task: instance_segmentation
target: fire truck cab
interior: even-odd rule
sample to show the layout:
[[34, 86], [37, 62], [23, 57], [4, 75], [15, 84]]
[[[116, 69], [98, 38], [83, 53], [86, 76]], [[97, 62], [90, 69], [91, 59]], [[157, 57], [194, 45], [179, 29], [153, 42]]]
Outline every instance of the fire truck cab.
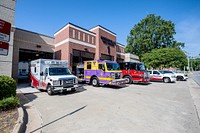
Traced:
[[113, 61], [103, 60], [98, 60], [96, 61], [85, 61], [84, 64], [84, 78], [87, 83], [91, 83], [93, 86], [106, 85], [112, 85], [119, 86], [126, 83], [126, 79], [122, 79], [122, 73], [120, 69], [119, 68], [119, 64]]
[[127, 79], [128, 81], [126, 82], [130, 84], [133, 83], [148, 83], [150, 80], [148, 72], [147, 72], [145, 67], [143, 63], [139, 62], [122, 62], [124, 63], [119, 63], [121, 71], [122, 71], [122, 77]]
[[72, 75], [70, 71], [67, 67], [68, 63], [67, 61], [56, 60], [46, 59], [39, 59], [31, 61], [31, 71], [30, 75], [31, 81], [31, 86], [36, 88], [39, 89], [47, 90], [47, 92], [50, 96], [51, 95], [55, 92], [60, 91], [60, 92], [67, 91], [76, 91], [76, 90], [78, 87], [78, 80], [76, 76]]

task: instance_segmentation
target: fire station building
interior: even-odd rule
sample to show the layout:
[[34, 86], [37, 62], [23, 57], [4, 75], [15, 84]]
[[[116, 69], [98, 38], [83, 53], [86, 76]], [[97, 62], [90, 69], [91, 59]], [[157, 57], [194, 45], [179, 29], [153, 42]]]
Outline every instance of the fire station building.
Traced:
[[27, 64], [32, 60], [41, 58], [48, 59], [52, 59], [67, 60], [69, 63], [69, 68], [72, 72], [76, 68], [76, 64], [87, 60], [96, 60], [100, 59], [105, 60], [110, 60], [119, 62], [128, 61], [138, 61], [139, 59], [138, 57], [131, 54], [125, 54], [125, 46], [117, 42], [117, 37], [115, 33], [109, 30], [102, 26], [98, 25], [90, 29], [85, 29], [79, 26], [69, 23], [67, 24], [56, 32], [55, 31], [54, 37], [52, 37], [38, 33], [21, 29], [15, 27], [14, 22], [15, 7], [16, 1], [14, 0], [5, 0], [0, 3], [0, 11], [3, 15], [0, 15], [0, 19], [7, 22], [11, 23], [11, 28], [10, 39], [7, 43], [10, 45], [7, 49], [7, 54], [1, 55], [2, 47], [0, 47], [0, 75], [6, 75], [12, 77], [17, 80], [19, 78], [19, 74], [24, 71], [28, 72], [28, 66], [25, 67], [22, 63]]
[[77, 64], [78, 63], [88, 60], [99, 60], [97, 59], [106, 60], [110, 60], [120, 62], [124, 61], [125, 57], [124, 50], [124, 46], [118, 43], [116, 43], [116, 34], [113, 32], [99, 25], [89, 30], [82, 28], [71, 23], [68, 23], [68, 24], [55, 33], [54, 35], [55, 41], [54, 39], [55, 51], [55, 59], [58, 59], [65, 60], [69, 61], [69, 67], [72, 71]]

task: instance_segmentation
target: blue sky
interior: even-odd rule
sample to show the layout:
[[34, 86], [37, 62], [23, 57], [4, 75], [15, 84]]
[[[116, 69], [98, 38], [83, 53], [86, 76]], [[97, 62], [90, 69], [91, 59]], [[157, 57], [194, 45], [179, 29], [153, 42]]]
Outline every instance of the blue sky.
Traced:
[[17, 0], [16, 4], [15, 21], [15, 26], [23, 29], [51, 36], [58, 30], [66, 24], [70, 22], [86, 29], [89, 29], [97, 25], [101, 25], [117, 34], [117, 42], [121, 43], [126, 45], [126, 40], [131, 28], [141, 20], [149, 14], [154, 14], [160, 16], [166, 20], [171, 20], [175, 25], [176, 33], [175, 37], [177, 41], [184, 42], [185, 46], [184, 50], [188, 52], [190, 56], [196, 56], [200, 54], [200, 0], [134, 0], [59, 0], [55, 1], [45, 0]]

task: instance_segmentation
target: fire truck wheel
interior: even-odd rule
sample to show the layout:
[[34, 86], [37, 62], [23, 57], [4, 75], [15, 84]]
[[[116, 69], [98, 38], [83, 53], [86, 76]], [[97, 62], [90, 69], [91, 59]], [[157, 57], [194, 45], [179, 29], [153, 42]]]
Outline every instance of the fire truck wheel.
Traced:
[[127, 83], [130, 84], [132, 83], [132, 80], [130, 76], [126, 76], [123, 78], [127, 79]]
[[53, 93], [51, 86], [52, 85], [48, 85], [47, 88], [47, 93], [50, 95], [54, 94]]
[[92, 81], [92, 85], [96, 87], [100, 86], [99, 85], [99, 82], [97, 78], [95, 77], [93, 77], [91, 83]]

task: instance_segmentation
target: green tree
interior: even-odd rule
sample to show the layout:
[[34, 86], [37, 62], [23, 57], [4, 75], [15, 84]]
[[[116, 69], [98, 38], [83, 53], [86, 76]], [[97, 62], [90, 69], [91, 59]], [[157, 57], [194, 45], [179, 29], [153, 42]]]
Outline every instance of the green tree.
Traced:
[[183, 70], [184, 66], [187, 66], [187, 58], [185, 54], [181, 49], [177, 48], [163, 48], [159, 49], [155, 49], [148, 53], [144, 54], [143, 54], [141, 59], [147, 67], [148, 68], [155, 68], [153, 69], [164, 67], [168, 68], [170, 67], [174, 67], [179, 68]]
[[197, 71], [198, 70], [199, 72], [200, 68], [200, 58], [193, 58], [195, 59], [190, 59], [191, 66], [193, 69], [193, 70]]
[[164, 48], [169, 47], [180, 47], [184, 46], [184, 43], [182, 43], [176, 42], [173, 36], [175, 33], [176, 35], [175, 28], [175, 24], [170, 21], [164, 20], [159, 16], [155, 16], [154, 14], [150, 14], [145, 18], [143, 19], [131, 29], [130, 34], [127, 38], [127, 45], [125, 49], [125, 52], [128, 53], [128, 52], [133, 53], [137, 55], [141, 58], [141, 56], [145, 53], [149, 52], [154, 49]]

